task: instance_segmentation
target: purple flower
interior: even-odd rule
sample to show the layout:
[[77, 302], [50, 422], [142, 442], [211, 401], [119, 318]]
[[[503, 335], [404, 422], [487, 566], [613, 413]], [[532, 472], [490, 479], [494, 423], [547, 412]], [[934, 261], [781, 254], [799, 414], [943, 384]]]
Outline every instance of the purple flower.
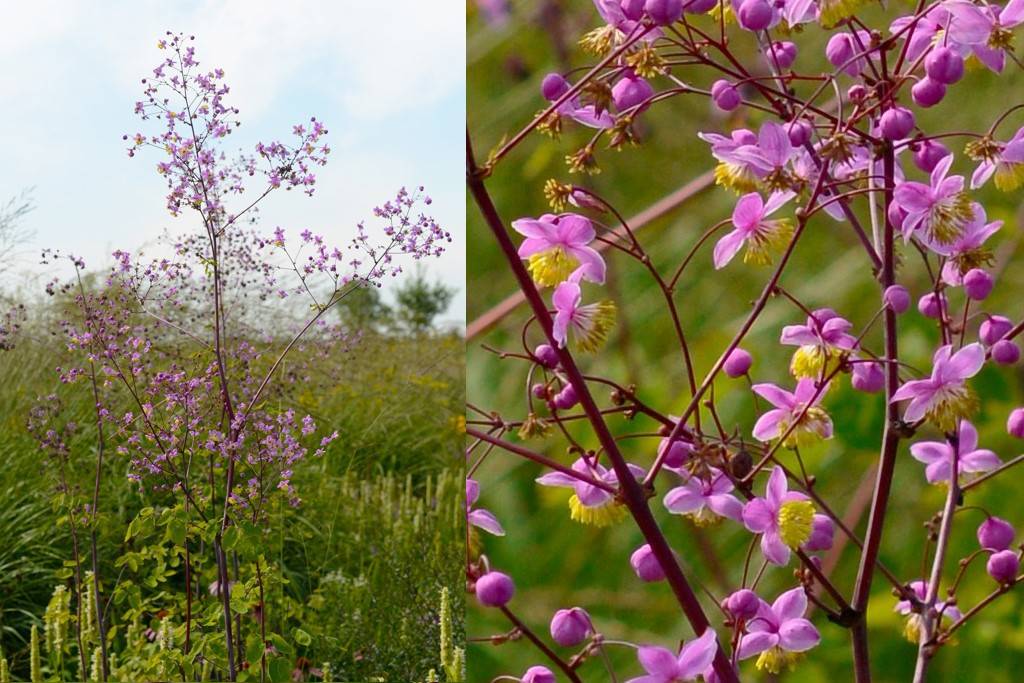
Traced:
[[[920, 639], [921, 615], [916, 611], [911, 601], [906, 599], [898, 601], [893, 610], [908, 617], [903, 630], [904, 637], [912, 643], [918, 644]], [[963, 615], [958, 608], [938, 600], [935, 604], [935, 611], [940, 614], [943, 621], [955, 621]], [[915, 580], [908, 585], [918, 602], [924, 602], [927, 598], [928, 584], [922, 580]]]
[[[622, 519], [627, 513], [624, 507], [617, 502], [612, 494], [598, 487], [561, 472], [551, 472], [536, 479], [537, 483], [546, 486], [573, 488], [574, 492], [569, 502], [572, 519], [584, 524], [589, 524], [601, 527], [610, 525]], [[591, 466], [585, 458], [579, 458], [572, 466], [573, 470], [614, 486], [619, 483], [614, 470], [609, 470], [599, 464]], [[634, 476], [640, 478], [644, 476], [644, 470], [630, 463], [629, 467]]]
[[626, 683], [679, 683], [696, 680], [707, 669], [711, 666], [717, 649], [716, 633], [709, 627], [700, 637], [683, 645], [677, 655], [665, 648], [654, 646], [641, 646], [638, 651], [638, 658], [647, 675], [631, 679]]
[[762, 534], [761, 549], [766, 559], [771, 563], [782, 566], [788, 564], [791, 550], [799, 547], [811, 537], [814, 514], [814, 506], [803, 493], [789, 491], [784, 471], [781, 467], [775, 466], [769, 478], [764, 497], [755, 497], [743, 507], [742, 518], [746, 528], [753, 533]]
[[722, 518], [728, 518], [737, 521], [742, 521], [743, 505], [731, 492], [734, 487], [729, 478], [717, 468], [709, 467], [708, 476], [706, 480], [684, 470], [679, 472], [684, 481], [683, 485], [673, 488], [666, 493], [663, 502], [667, 510], [672, 513], [690, 516], [697, 526], [706, 526], [716, 523]]
[[765, 220], [791, 199], [795, 194], [787, 191], [773, 193], [765, 204], [758, 192], [752, 192], [741, 197], [733, 211], [732, 218], [734, 229], [721, 238], [715, 246], [713, 257], [715, 268], [720, 269], [729, 263], [744, 245], [747, 247], [743, 262], [761, 265], [771, 264], [773, 252], [779, 251], [785, 247], [793, 232], [792, 222], [788, 219]]
[[466, 501], [467, 517], [468, 523], [497, 536], [504, 536], [505, 532], [502, 526], [495, 516], [490, 511], [483, 509], [471, 509], [478, 499], [480, 490], [479, 483], [472, 479], [466, 478]]
[[737, 150], [737, 155], [751, 165], [756, 175], [768, 187], [773, 190], [786, 190], [792, 185], [792, 178], [786, 167], [794, 159], [795, 151], [785, 127], [772, 121], [763, 123], [759, 131], [756, 144], [745, 145]]
[[557, 677], [546, 667], [538, 665], [530, 667], [524, 674], [519, 683], [557, 683]]
[[985, 241], [1002, 227], [1003, 220], [988, 222], [985, 210], [980, 203], [972, 203], [972, 217], [963, 225], [961, 234], [948, 244], [928, 244], [932, 251], [946, 257], [942, 270], [942, 280], [952, 286], [959, 286], [965, 273], [979, 266], [989, 264], [993, 255], [984, 246]]
[[614, 303], [606, 300], [591, 304], [582, 305], [582, 293], [577, 276], [573, 275], [555, 288], [552, 301], [556, 310], [552, 333], [555, 340], [561, 347], [565, 347], [571, 331], [574, 345], [584, 352], [594, 352], [602, 346], [615, 322], [616, 310]]
[[588, 246], [596, 237], [592, 223], [587, 218], [574, 214], [553, 215], [546, 214], [537, 219], [523, 218], [511, 223], [515, 230], [526, 237], [518, 251], [520, 258], [528, 260], [528, 266], [535, 281], [541, 286], [554, 286], [564, 281], [574, 272], [579, 271], [583, 279], [600, 284], [604, 282], [606, 269], [604, 260], [596, 250]]
[[804, 617], [807, 607], [807, 598], [803, 587], [797, 587], [782, 594], [770, 605], [763, 600], [756, 616], [747, 623], [747, 632], [740, 640], [737, 657], [745, 659], [759, 654], [756, 667], [774, 674], [780, 673], [783, 667], [792, 667], [798, 659], [798, 655], [816, 646], [820, 641], [820, 634], [814, 625]]
[[966, 151], [970, 158], [982, 161], [971, 176], [971, 189], [981, 188], [993, 175], [996, 187], [1003, 192], [1013, 191], [1024, 183], [1024, 128], [1020, 128], [1008, 142], [1003, 142], [986, 137], [968, 144]]
[[985, 361], [985, 352], [980, 343], [972, 343], [953, 353], [951, 344], [941, 347], [934, 353], [932, 374], [928, 379], [908, 381], [902, 385], [892, 397], [893, 401], [911, 400], [903, 416], [904, 422], [916, 422], [926, 417], [944, 431], [953, 431], [958, 419], [968, 416], [974, 410], [977, 400], [964, 381], [978, 373]]
[[753, 430], [753, 436], [760, 441], [769, 441], [776, 438], [781, 438], [793, 423], [799, 421], [797, 425], [786, 439], [785, 446], [791, 446], [812, 441], [831, 438], [833, 431], [832, 421], [826, 412], [818, 406], [828, 387], [823, 388], [819, 392], [815, 381], [810, 378], [801, 378], [792, 393], [770, 383], [755, 384], [752, 389], [775, 407], [758, 418]]
[[985, 472], [999, 466], [1001, 462], [997, 455], [991, 450], [977, 448], [978, 434], [974, 426], [968, 420], [961, 420], [958, 432], [958, 443], [956, 448], [949, 442], [934, 442], [930, 441], [914, 443], [910, 448], [911, 455], [920, 462], [926, 464], [926, 478], [929, 483], [935, 484], [950, 481], [955, 453], [956, 456], [958, 479], [965, 473]]
[[914, 181], [906, 181], [897, 185], [894, 194], [894, 202], [907, 213], [902, 224], [903, 239], [908, 240], [917, 232], [927, 244], [949, 245], [962, 233], [964, 226], [973, 216], [972, 204], [964, 189], [964, 178], [958, 175], [947, 177], [954, 155], [949, 155], [940, 160], [930, 174], [930, 180], [927, 184]]
[[781, 344], [800, 347], [794, 354], [791, 364], [791, 372], [796, 378], [818, 377], [824, 372], [832, 370], [843, 354], [856, 349], [857, 339], [848, 333], [853, 325], [830, 308], [823, 308], [812, 312], [804, 325], [790, 325], [783, 328], [780, 337]]
[[698, 133], [698, 137], [711, 145], [712, 156], [719, 162], [714, 171], [716, 183], [738, 193], [752, 192], [758, 185], [758, 178], [748, 156], [739, 153], [739, 149], [757, 144], [757, 137], [752, 131], [745, 129], [738, 129], [731, 132], [729, 137], [714, 133]]

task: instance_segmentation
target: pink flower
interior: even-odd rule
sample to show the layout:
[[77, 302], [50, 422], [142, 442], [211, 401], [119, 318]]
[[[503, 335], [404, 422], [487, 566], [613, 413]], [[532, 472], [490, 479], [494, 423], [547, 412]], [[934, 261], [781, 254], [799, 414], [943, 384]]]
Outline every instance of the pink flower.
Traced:
[[682, 683], [688, 681], [693, 681], [711, 666], [717, 649], [716, 633], [709, 627], [699, 638], [683, 645], [677, 655], [665, 648], [654, 646], [643, 646], [638, 649], [638, 658], [647, 675], [631, 679], [626, 683]]
[[991, 450], [977, 448], [978, 436], [976, 428], [967, 420], [961, 420], [958, 432], [958, 443], [956, 449], [950, 442], [937, 442], [929, 441], [914, 443], [910, 448], [911, 455], [917, 460], [927, 465], [925, 472], [927, 481], [933, 484], [950, 481], [951, 476], [955, 451], [956, 453], [958, 480], [965, 473], [986, 472], [999, 466], [1001, 462], [998, 456]]
[[579, 275], [574, 275], [557, 286], [553, 295], [553, 303], [556, 310], [552, 333], [555, 340], [561, 348], [565, 346], [571, 331], [575, 346], [586, 352], [594, 352], [603, 344], [614, 323], [616, 310], [613, 301], [604, 301], [583, 305], [581, 288], [578, 283]]
[[794, 158], [795, 151], [785, 127], [769, 120], [760, 127], [756, 144], [746, 145], [737, 150], [737, 156], [751, 165], [758, 177], [764, 180], [771, 187], [781, 189], [789, 185], [786, 167]]
[[711, 145], [712, 156], [719, 162], [714, 172], [716, 183], [740, 193], [753, 191], [757, 186], [758, 179], [748, 155], [740, 154], [739, 149], [757, 144], [757, 137], [752, 131], [745, 129], [738, 129], [731, 132], [728, 137], [715, 133], [698, 133], [698, 137]]
[[961, 234], [963, 227], [973, 216], [970, 199], [964, 191], [964, 178], [958, 175], [947, 177], [954, 155], [948, 155], [938, 162], [932, 172], [928, 184], [908, 180], [895, 186], [894, 201], [906, 214], [902, 224], [904, 240], [909, 240], [914, 233], [918, 233], [929, 243], [949, 244]]
[[502, 526], [495, 516], [490, 511], [483, 509], [472, 509], [479, 497], [480, 488], [478, 482], [467, 477], [466, 482], [466, 501], [467, 517], [468, 523], [497, 536], [504, 536], [505, 532]]
[[[920, 637], [921, 616], [910, 600], [900, 600], [893, 609], [898, 613], [908, 617], [903, 632], [905, 638], [912, 643], [918, 644]], [[937, 601], [934, 608], [937, 613], [941, 615], [941, 621], [954, 621], [960, 619], [962, 613], [958, 608], [943, 601]], [[923, 579], [910, 582], [909, 587], [920, 604], [927, 600], [928, 585]]]
[[729, 263], [743, 246], [747, 244], [747, 250], [744, 256], [744, 262], [766, 265], [771, 262], [772, 252], [783, 249], [792, 233], [792, 223], [787, 219], [765, 220], [769, 216], [780, 208], [793, 197], [794, 193], [788, 191], [773, 193], [765, 204], [758, 192], [748, 193], [739, 199], [732, 215], [733, 230], [721, 238], [715, 246], [713, 257], [715, 268], [720, 269]]
[[587, 218], [574, 214], [564, 214], [560, 216], [546, 214], [537, 219], [524, 218], [514, 221], [511, 226], [526, 238], [517, 250], [520, 258], [528, 260], [529, 268], [534, 279], [541, 286], [553, 286], [567, 279], [570, 275], [578, 270], [583, 279], [600, 284], [605, 281], [605, 262], [598, 252], [588, 245], [595, 239], [595, 229]]
[[829, 361], [837, 361], [843, 353], [854, 350], [858, 344], [856, 338], [849, 334], [852, 324], [827, 307], [814, 311], [806, 320], [806, 324], [785, 326], [780, 337], [781, 344], [801, 347], [795, 352], [791, 365], [791, 370], [794, 376], [800, 378], [812, 378], [820, 376]]
[[995, 177], [995, 184], [998, 189], [1007, 192], [1017, 189], [1024, 181], [1024, 128], [1020, 128], [1008, 142], [994, 140], [987, 137], [968, 145], [967, 152], [971, 157], [982, 161], [972, 175], [970, 187], [974, 190], [985, 185], [990, 178]]
[[830, 417], [818, 406], [827, 389], [818, 390], [815, 381], [810, 378], [803, 378], [798, 381], [793, 394], [773, 384], [767, 383], [753, 385], [752, 389], [775, 407], [762, 415], [755, 424], [752, 436], [761, 441], [769, 441], [775, 438], [779, 438], [788, 430], [790, 425], [800, 419], [799, 423], [787, 439], [786, 446], [799, 443], [806, 439], [827, 439], [832, 437], [833, 427]]
[[[598, 526], [607, 526], [619, 520], [627, 513], [623, 507], [616, 502], [612, 493], [562, 472], [550, 472], [536, 479], [537, 483], [546, 486], [573, 488], [574, 493], [569, 502], [572, 519], [583, 523]], [[573, 470], [617, 487], [618, 479], [614, 470], [609, 470], [599, 464], [591, 466], [585, 458], [576, 459], [572, 466]], [[645, 472], [641, 467], [630, 464], [629, 468], [635, 477], [642, 478]]]
[[903, 417], [905, 422], [916, 422], [927, 416], [941, 429], [949, 431], [955, 428], [957, 419], [967, 416], [973, 409], [976, 400], [965, 384], [965, 380], [976, 375], [985, 362], [985, 353], [981, 343], [972, 343], [953, 353], [951, 344], [941, 347], [934, 353], [932, 374], [928, 379], [908, 381], [901, 386], [893, 396], [892, 401], [910, 400]]
[[729, 478], [720, 470], [709, 467], [709, 477], [705, 480], [684, 470], [678, 471], [684, 480], [684, 484], [668, 491], [663, 500], [664, 506], [671, 513], [691, 516], [698, 526], [713, 523], [723, 517], [742, 522], [743, 504], [731, 492], [734, 487]]
[[757, 668], [776, 674], [795, 660], [794, 653], [800, 653], [815, 647], [820, 641], [820, 634], [814, 625], [804, 617], [808, 603], [803, 587], [797, 587], [782, 594], [770, 605], [762, 600], [757, 615], [747, 623], [747, 633], [739, 640], [738, 657], [743, 660], [758, 654]]
[[766, 559], [773, 564], [784, 566], [790, 561], [790, 549], [797, 548], [809, 539], [812, 530], [814, 507], [803, 493], [789, 491], [784, 471], [781, 467], [775, 466], [769, 478], [764, 497], [755, 497], [744, 506], [742, 513], [743, 523], [750, 532], [761, 535], [761, 549]]
[[1002, 227], [1003, 220], [988, 222], [985, 210], [981, 204], [973, 203], [973, 216], [963, 227], [961, 234], [948, 245], [930, 244], [931, 250], [947, 258], [942, 269], [942, 280], [952, 286], [959, 286], [962, 282], [962, 275], [971, 269], [988, 262], [992, 255], [984, 247], [985, 241]]

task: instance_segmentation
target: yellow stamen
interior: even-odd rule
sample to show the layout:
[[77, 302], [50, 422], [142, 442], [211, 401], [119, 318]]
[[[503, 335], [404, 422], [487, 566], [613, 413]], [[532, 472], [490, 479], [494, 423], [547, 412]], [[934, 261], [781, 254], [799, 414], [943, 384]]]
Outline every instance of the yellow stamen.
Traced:
[[862, 0], [823, 0], [819, 5], [819, 15], [821, 25], [825, 28], [831, 28], [851, 16], [866, 3]]
[[556, 246], [543, 252], [538, 253], [529, 257], [527, 266], [535, 282], [542, 287], [556, 285], [566, 280], [576, 269], [579, 265], [579, 261], [570, 255], [561, 247]]
[[[807, 446], [826, 438], [828, 426], [828, 414], [821, 408], [816, 406], [808, 408], [799, 423], [784, 441], [783, 445], [790, 448]], [[778, 439], [789, 430], [790, 423], [782, 419], [778, 425]], [[794, 412], [798, 414], [804, 410], [800, 409]]]
[[579, 326], [572, 329], [575, 334], [572, 338], [572, 342], [575, 348], [587, 353], [594, 353], [602, 347], [615, 323], [617, 315], [617, 310], [613, 301], [604, 300], [593, 304], [587, 305], [578, 309], [575, 321]]
[[804, 656], [800, 653], [792, 652], [787, 652], [776, 646], [761, 653], [756, 662], [756, 669], [766, 671], [771, 674], [780, 674], [784, 668], [791, 671], [795, 669], [796, 663]]
[[771, 264], [775, 253], [780, 252], [786, 247], [794, 232], [792, 221], [788, 219], [779, 219], [762, 223], [751, 237], [747, 239], [744, 255], [744, 263], [766, 266]]
[[613, 500], [609, 500], [597, 506], [587, 506], [581, 502], [577, 495], [573, 494], [568, 501], [571, 519], [582, 524], [595, 526], [599, 528], [607, 527], [619, 522], [629, 514], [624, 506]]
[[818, 345], [803, 345], [796, 350], [791, 361], [790, 370], [794, 377], [798, 379], [805, 378], [820, 378], [823, 374], [827, 375], [836, 370], [842, 361], [842, 351], [832, 349], [826, 346]]
[[1000, 191], [1007, 192], [1013, 191], [1019, 188], [1024, 182], [1024, 164], [1013, 162], [999, 162], [996, 167], [993, 177], [995, 185]]
[[706, 528], [718, 525], [724, 519], [706, 507], [702, 507], [696, 512], [687, 515], [697, 528]]
[[715, 181], [718, 185], [733, 191], [738, 194], [744, 194], [756, 190], [758, 186], [757, 178], [748, 167], [721, 161], [714, 169]]
[[962, 386], [957, 388], [947, 390], [925, 415], [926, 419], [934, 424], [937, 428], [947, 433], [955, 431], [960, 419], [968, 418], [977, 411], [979, 404], [978, 396], [967, 386]]
[[791, 548], [797, 548], [807, 541], [811, 534], [813, 518], [816, 510], [810, 501], [802, 500], [784, 502], [780, 508], [778, 522], [780, 539]]
[[964, 224], [973, 217], [973, 209], [971, 200], [966, 192], [959, 192], [951, 198], [933, 207], [931, 211], [929, 230], [931, 237], [941, 244], [949, 244], [956, 240], [962, 233]]

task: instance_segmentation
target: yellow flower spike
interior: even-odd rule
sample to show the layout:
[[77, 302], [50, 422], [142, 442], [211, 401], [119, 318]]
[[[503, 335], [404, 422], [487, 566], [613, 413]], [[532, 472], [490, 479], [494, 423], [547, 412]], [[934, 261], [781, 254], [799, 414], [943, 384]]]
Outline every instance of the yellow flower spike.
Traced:
[[557, 246], [543, 252], [535, 254], [529, 257], [527, 267], [536, 284], [541, 287], [552, 286], [564, 281], [579, 267], [579, 260], [567, 254], [565, 250]]
[[791, 548], [796, 549], [808, 540], [811, 534], [815, 509], [811, 501], [801, 500], [794, 500], [783, 503], [780, 508], [778, 517], [779, 535], [782, 541]]

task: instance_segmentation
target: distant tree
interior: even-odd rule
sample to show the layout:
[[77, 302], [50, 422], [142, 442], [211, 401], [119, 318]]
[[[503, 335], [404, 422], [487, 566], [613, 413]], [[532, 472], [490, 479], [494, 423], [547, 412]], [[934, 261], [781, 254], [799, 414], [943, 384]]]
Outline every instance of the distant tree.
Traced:
[[381, 299], [379, 288], [372, 286], [364, 286], [351, 292], [340, 299], [337, 305], [338, 314], [342, 324], [352, 329], [371, 330], [378, 330], [383, 326], [387, 326], [392, 321], [392, 311]]
[[437, 281], [429, 282], [422, 268], [417, 268], [415, 274], [404, 282], [396, 291], [396, 316], [406, 330], [415, 333], [421, 333], [431, 328], [436, 317], [447, 309], [453, 298], [456, 290]]

